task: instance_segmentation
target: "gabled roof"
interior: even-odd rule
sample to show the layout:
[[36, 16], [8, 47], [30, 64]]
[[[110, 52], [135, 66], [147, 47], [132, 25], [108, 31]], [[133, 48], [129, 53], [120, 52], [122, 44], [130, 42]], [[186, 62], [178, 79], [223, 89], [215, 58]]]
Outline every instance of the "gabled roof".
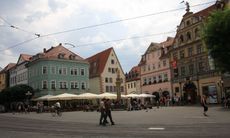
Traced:
[[33, 55], [24, 54], [20, 54], [19, 58], [17, 62], [17, 64], [19, 64], [26, 61], [29, 61], [32, 56]]
[[173, 37], [168, 37], [166, 41], [160, 43], [161, 46], [165, 48], [172, 46], [174, 39]]
[[44, 49], [43, 53], [39, 53], [43, 55], [43, 57], [48, 58], [57, 58], [59, 54], [63, 54], [64, 55], [64, 59], [68, 59], [70, 55], [74, 55], [76, 57], [74, 58], [80, 60], [84, 60], [83, 58], [76, 54], [64, 47], [63, 47], [61, 43], [57, 46], [56, 47], [52, 47], [49, 49], [48, 50]]
[[5, 72], [9, 70], [15, 66], [16, 66], [16, 63], [9, 63], [5, 68], [0, 71], [0, 73]]
[[90, 77], [95, 77], [100, 75], [103, 71], [105, 67], [107, 61], [110, 54], [113, 49], [112, 47], [110, 48], [109, 48], [105, 50], [90, 57], [86, 59], [90, 64], [90, 68], [89, 71]]

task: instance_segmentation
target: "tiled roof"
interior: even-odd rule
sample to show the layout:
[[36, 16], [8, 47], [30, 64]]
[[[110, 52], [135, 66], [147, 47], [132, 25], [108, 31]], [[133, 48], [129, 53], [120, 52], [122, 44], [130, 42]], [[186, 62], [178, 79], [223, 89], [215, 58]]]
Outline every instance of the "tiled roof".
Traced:
[[70, 59], [69, 58], [70, 55], [74, 55], [75, 57], [75, 59], [80, 60], [84, 60], [83, 58], [67, 49], [68, 48], [63, 47], [62, 44], [57, 45], [59, 46], [53, 47], [52, 47], [49, 49], [48, 50], [44, 49], [43, 53], [40, 53], [44, 56], [42, 57], [49, 58], [57, 58], [59, 54], [63, 54], [65, 56], [62, 58], [66, 59]]
[[113, 49], [112, 47], [110, 48], [109, 48], [105, 50], [90, 57], [86, 59], [90, 64], [90, 70], [89, 68], [90, 77], [95, 77], [100, 75], [103, 71], [107, 61], [110, 54]]
[[170, 46], [172, 46], [174, 39], [173, 37], [168, 37], [166, 41], [160, 43], [161, 46], [165, 46], [163, 47], [166, 48]]
[[9, 70], [15, 66], [17, 64], [15, 63], [9, 63], [5, 68], [0, 71], [0, 73], [5, 72]]
[[33, 55], [24, 54], [19, 55], [21, 56], [24, 61], [29, 61], [32, 56]]
[[205, 17], [209, 16], [210, 13], [216, 9], [216, 5], [214, 5], [216, 4], [212, 5], [208, 7], [207, 8], [200, 11], [196, 13], [195, 12], [193, 16], [200, 17], [198, 16]]

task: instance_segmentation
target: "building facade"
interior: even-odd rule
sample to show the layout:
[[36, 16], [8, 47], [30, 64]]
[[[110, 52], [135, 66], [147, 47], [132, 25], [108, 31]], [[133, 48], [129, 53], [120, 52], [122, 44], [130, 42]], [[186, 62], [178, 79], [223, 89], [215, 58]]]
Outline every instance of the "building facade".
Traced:
[[48, 50], [44, 49], [42, 53], [39, 53], [33, 56], [32, 57], [30, 61], [27, 65], [28, 69], [29, 85], [30, 86], [35, 89], [35, 96], [41, 96], [49, 94], [52, 95], [57, 95], [63, 93], [69, 93], [78, 94], [83, 93], [89, 90], [89, 63], [81, 57], [70, 51], [64, 47], [60, 44], [56, 47], [52, 47]]
[[87, 59], [87, 60], [90, 64], [90, 70], [89, 68], [90, 76], [90, 92], [93, 93], [99, 94], [107, 92], [113, 93], [117, 93], [117, 82], [118, 72], [122, 81], [119, 85], [121, 94], [125, 94], [125, 76], [119, 61], [113, 48], [109, 48], [88, 58]]
[[201, 39], [201, 32], [203, 24], [210, 13], [216, 9], [216, 5], [215, 4], [207, 8], [196, 13], [190, 12], [189, 5], [187, 2], [187, 7], [186, 12], [182, 19], [180, 24], [178, 27], [173, 46], [170, 51], [170, 61], [172, 76], [173, 93], [178, 96], [186, 103], [190, 102], [195, 103], [199, 102], [202, 94], [206, 94], [210, 95], [209, 100], [210, 103], [215, 103], [220, 102], [221, 97], [222, 97], [220, 88], [217, 84], [221, 78], [221, 74], [215, 70], [213, 59], [209, 55], [205, 45], [204, 44]]
[[9, 78], [10, 75], [9, 70], [17, 64], [13, 63], [9, 63], [5, 68], [0, 71], [0, 92], [4, 89], [9, 87], [10, 85], [9, 80], [10, 76]]
[[28, 71], [26, 65], [29, 62], [31, 55], [24, 54], [20, 54], [19, 58], [15, 66], [9, 70], [10, 74], [10, 87], [12, 87], [16, 85], [23, 84], [28, 84]]
[[132, 68], [129, 72], [125, 74], [126, 78], [126, 88], [127, 94], [131, 94], [132, 93], [137, 94], [141, 94], [141, 87], [140, 68], [139, 66], [136, 66]]
[[172, 46], [173, 38], [169, 37], [168, 37], [166, 41], [161, 43], [151, 43], [144, 55], [142, 57], [141, 61], [139, 65], [141, 69], [141, 89], [142, 93], [147, 93], [152, 94], [156, 92], [157, 92], [161, 95], [168, 96], [166, 95], [172, 96], [172, 93], [171, 88], [172, 88], [170, 80], [171, 80], [171, 75], [169, 62], [169, 58], [166, 56], [170, 46]]

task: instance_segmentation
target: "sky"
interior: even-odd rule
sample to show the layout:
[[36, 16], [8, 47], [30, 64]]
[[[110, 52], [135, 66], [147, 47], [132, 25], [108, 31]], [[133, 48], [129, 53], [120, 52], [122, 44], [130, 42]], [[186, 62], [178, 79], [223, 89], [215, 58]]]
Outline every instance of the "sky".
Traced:
[[[65, 47], [82, 57], [87, 58], [95, 54], [113, 46], [124, 72], [128, 72], [133, 67], [137, 65], [151, 42], [159, 43], [166, 40], [168, 36], [174, 37], [176, 29], [185, 13], [186, 3], [181, 0], [35, 0], [0, 0], [0, 67], [4, 68], [9, 63], [16, 63], [20, 54], [25, 54], [34, 55], [43, 51], [43, 48], [49, 49], [52, 46], [57, 46], [60, 42]], [[190, 11], [196, 12], [205, 8], [215, 3], [215, 0], [188, 0], [190, 7]], [[203, 3], [208, 3], [199, 6], [195, 6]], [[39, 37], [34, 34], [40, 34], [40, 37]], [[114, 40], [122, 40], [123, 41], [116, 41]]]

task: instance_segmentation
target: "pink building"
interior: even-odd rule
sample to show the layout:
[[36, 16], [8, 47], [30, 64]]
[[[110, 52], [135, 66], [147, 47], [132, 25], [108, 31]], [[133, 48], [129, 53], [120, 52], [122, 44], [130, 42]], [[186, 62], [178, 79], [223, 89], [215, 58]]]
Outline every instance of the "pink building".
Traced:
[[141, 69], [141, 89], [142, 93], [147, 93], [152, 94], [155, 92], [159, 92], [160, 95], [168, 95], [172, 96], [172, 90], [171, 79], [170, 66], [169, 59], [167, 55], [169, 48], [172, 44], [174, 39], [168, 36], [167, 40], [161, 43], [151, 43], [150, 45], [143, 56], [139, 65]]

